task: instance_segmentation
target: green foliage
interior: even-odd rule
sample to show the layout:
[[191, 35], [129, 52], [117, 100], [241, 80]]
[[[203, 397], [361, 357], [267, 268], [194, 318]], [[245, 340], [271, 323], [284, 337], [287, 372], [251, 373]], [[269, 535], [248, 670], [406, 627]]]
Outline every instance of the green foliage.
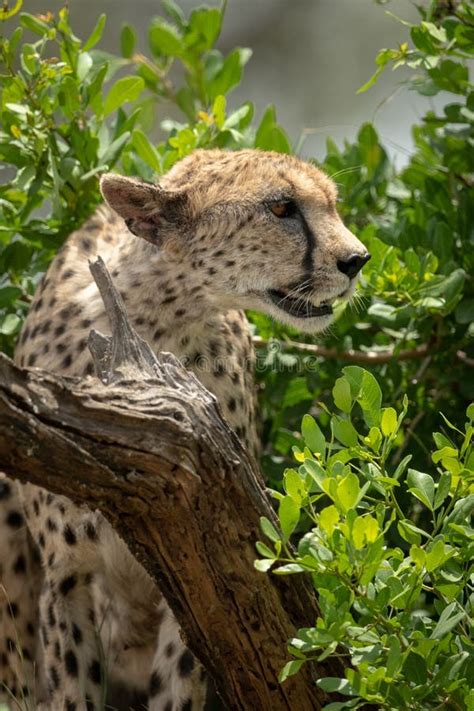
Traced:
[[[329, 359], [303, 355], [289, 343], [284, 350], [273, 348], [267, 356], [272, 367], [280, 372], [275, 375], [262, 372], [263, 402], [266, 419], [265, 437], [272, 445], [265, 454], [265, 468], [275, 485], [280, 476], [282, 459], [288, 463], [300, 417], [310, 409], [316, 398], [326, 402], [341, 365], [334, 352], [355, 350], [354, 362], [370, 362], [356, 356], [371, 353], [370, 367], [383, 385], [384, 401], [399, 408], [405, 392], [413, 404], [418, 426], [407, 433], [415, 463], [422, 468], [429, 456], [426, 444], [436, 426], [440, 409], [454, 420], [474, 396], [474, 379], [472, 375], [474, 323], [474, 202], [472, 198], [474, 186], [474, 94], [468, 60], [474, 55], [473, 12], [472, 2], [431, 3], [419, 25], [407, 25], [414, 47], [407, 42], [395, 50], [382, 50], [377, 60], [379, 67], [407, 67], [416, 73], [407, 81], [410, 88], [421, 93], [451, 92], [452, 98], [437, 114], [431, 108], [413, 129], [414, 151], [406, 165], [398, 171], [381, 144], [373, 125], [363, 124], [354, 143], [345, 142], [342, 148], [329, 139], [323, 167], [339, 185], [340, 199], [339, 209], [348, 227], [366, 244], [373, 257], [363, 270], [363, 285], [354, 304], [340, 313], [332, 332], [317, 340], [333, 353]], [[261, 335], [268, 340], [313, 342], [257, 316], [255, 321]]]
[[[474, 590], [472, 585], [474, 542], [471, 520], [474, 507], [474, 404], [469, 407], [463, 432], [445, 420], [448, 434], [435, 433], [431, 467], [425, 472], [409, 468], [411, 455], [391, 464], [391, 455], [401, 438], [408, 405], [406, 397], [401, 412], [381, 406], [381, 389], [371, 373], [357, 366], [348, 366], [332, 388], [337, 412], [328, 413], [327, 435], [312, 417], [305, 415], [302, 425], [302, 441], [292, 449], [298, 467], [284, 470], [283, 492], [272, 491], [278, 502], [278, 528], [265, 518], [261, 528], [269, 543], [257, 543], [257, 552], [263, 557], [255, 562], [257, 570], [283, 575], [309, 573], [317, 592], [322, 614], [314, 627], [300, 629], [288, 648], [295, 659], [287, 663], [281, 673], [281, 682], [296, 672], [309, 660], [322, 660], [335, 652], [345, 655], [351, 664], [345, 679], [323, 678], [316, 682], [325, 691], [339, 691], [348, 700], [327, 705], [326, 710], [361, 708], [366, 702], [385, 709], [472, 708], [474, 646], [469, 632], [474, 622]], [[300, 529], [297, 551], [287, 545], [298, 525]]]

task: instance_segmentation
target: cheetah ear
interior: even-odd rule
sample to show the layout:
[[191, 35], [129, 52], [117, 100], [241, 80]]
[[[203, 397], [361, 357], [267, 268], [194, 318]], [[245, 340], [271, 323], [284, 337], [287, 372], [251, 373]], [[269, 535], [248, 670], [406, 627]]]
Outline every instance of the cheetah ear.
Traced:
[[166, 227], [169, 223], [178, 221], [183, 209], [185, 200], [183, 195], [170, 193], [159, 186], [114, 174], [110, 173], [101, 176], [100, 185], [101, 193], [108, 204], [119, 216], [123, 218], [130, 232], [145, 239], [158, 246], [162, 244], [166, 231]]

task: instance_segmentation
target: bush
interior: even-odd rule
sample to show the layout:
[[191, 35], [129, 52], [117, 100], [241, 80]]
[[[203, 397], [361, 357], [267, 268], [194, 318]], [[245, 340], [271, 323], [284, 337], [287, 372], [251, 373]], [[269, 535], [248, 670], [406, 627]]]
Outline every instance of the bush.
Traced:
[[[347, 366], [332, 388], [337, 414], [327, 412], [329, 435], [325, 435], [315, 420], [307, 414], [302, 421], [302, 447], [294, 447], [294, 456], [300, 467], [285, 470], [283, 492], [272, 491], [278, 503], [279, 532], [268, 519], [262, 519], [262, 530], [272, 546], [259, 542], [256, 547], [262, 557], [255, 564], [258, 570], [283, 575], [310, 573], [319, 598], [322, 614], [315, 626], [298, 630], [297, 637], [289, 641], [289, 650], [294, 657], [282, 670], [281, 681], [295, 673], [309, 660], [322, 660], [333, 653], [346, 656], [352, 665], [344, 678], [320, 678], [316, 683], [326, 691], [348, 695], [347, 701], [327, 704], [326, 711], [361, 708], [367, 702], [383, 709], [471, 709], [474, 702], [474, 648], [470, 634], [474, 619], [472, 579], [473, 533], [469, 523], [474, 505], [474, 404], [469, 407], [464, 432], [443, 418], [449, 435], [438, 432], [433, 435], [435, 447], [429, 472], [409, 468], [411, 454], [404, 457], [397, 466], [388, 464], [407, 413], [408, 399], [404, 396], [402, 412], [382, 405], [382, 390], [371, 373], [357, 366]], [[297, 526], [308, 531], [299, 538], [297, 553], [288, 544]]]

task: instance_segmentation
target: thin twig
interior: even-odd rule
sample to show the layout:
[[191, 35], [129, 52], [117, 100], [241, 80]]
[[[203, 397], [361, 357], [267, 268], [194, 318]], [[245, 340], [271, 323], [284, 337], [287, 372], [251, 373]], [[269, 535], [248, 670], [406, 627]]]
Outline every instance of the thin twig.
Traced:
[[[335, 348], [328, 348], [319, 345], [296, 342], [291, 340], [285, 341], [276, 341], [280, 346], [326, 358], [351, 362], [368, 364], [372, 363], [379, 364], [388, 363], [393, 360], [398, 361], [414, 360], [425, 357], [431, 344], [426, 343], [412, 349], [403, 349], [397, 353], [394, 349], [389, 349], [381, 351], [363, 351], [350, 349], [346, 351], [340, 351]], [[256, 336], [252, 339], [254, 344], [257, 348], [263, 348], [271, 345], [272, 341]]]

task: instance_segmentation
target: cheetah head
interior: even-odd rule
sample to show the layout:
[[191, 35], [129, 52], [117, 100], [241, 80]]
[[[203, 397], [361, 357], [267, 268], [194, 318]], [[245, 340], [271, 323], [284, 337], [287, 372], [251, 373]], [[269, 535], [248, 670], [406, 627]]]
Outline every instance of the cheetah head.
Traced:
[[259, 310], [300, 330], [311, 332], [321, 331], [331, 323], [334, 300], [350, 298], [354, 292], [359, 272], [370, 256], [362, 243], [345, 227], [336, 210], [336, 189], [334, 183], [315, 166], [290, 156], [255, 150], [234, 152], [200, 150], [195, 152], [175, 165], [157, 186], [110, 174], [103, 176], [101, 183], [102, 193], [109, 204], [125, 221], [130, 231], [152, 242], [170, 258], [187, 267], [190, 281], [202, 284], [207, 299], [220, 309], [239, 308]]

